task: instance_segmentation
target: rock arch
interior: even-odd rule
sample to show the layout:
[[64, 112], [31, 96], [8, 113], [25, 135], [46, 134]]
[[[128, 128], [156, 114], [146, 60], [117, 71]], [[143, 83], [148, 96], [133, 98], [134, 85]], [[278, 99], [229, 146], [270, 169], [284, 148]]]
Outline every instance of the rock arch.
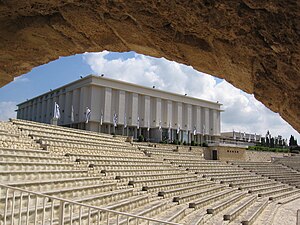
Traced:
[[54, 0], [50, 1], [36, 0], [21, 1], [17, 0], [0, 0], [0, 87], [11, 81], [17, 76], [25, 73], [37, 66], [56, 59], [60, 56], [66, 56], [78, 53], [107, 50], [119, 52], [133, 50], [140, 53], [157, 57], [162, 57], [192, 66], [196, 69], [225, 79], [237, 87], [249, 93], [253, 93], [255, 97], [272, 110], [277, 112], [297, 130], [300, 131], [300, 54], [300, 31], [299, 10], [300, 2], [292, 0], [287, 1], [221, 0], [209, 0], [188, 1], [184, 0], [170, 1], [156, 1], [94, 0], [83, 1], [77, 0]]

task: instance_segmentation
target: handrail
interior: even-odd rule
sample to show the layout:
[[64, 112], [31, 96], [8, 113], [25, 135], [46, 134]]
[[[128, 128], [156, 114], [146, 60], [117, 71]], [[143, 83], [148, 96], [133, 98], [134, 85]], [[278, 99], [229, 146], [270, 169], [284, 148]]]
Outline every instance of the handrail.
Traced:
[[[164, 221], [152, 218], [135, 215], [129, 213], [121, 212], [113, 210], [90, 205], [70, 200], [64, 199], [59, 197], [51, 196], [32, 191], [25, 190], [20, 188], [10, 186], [2, 184], [0, 184], [0, 189], [6, 189], [5, 194], [6, 195], [5, 200], [4, 209], [1, 209], [2, 205], [0, 205], [0, 213], [4, 211], [3, 218], [5, 222], [6, 220], [8, 209], [8, 191], [10, 190], [17, 191], [21, 191], [20, 198], [19, 213], [21, 216], [22, 206], [22, 199], [25, 195], [22, 193], [26, 193], [30, 196], [37, 196], [43, 198], [43, 211], [45, 214], [45, 199], [47, 198], [51, 200], [52, 204], [52, 209], [53, 211], [54, 200], [59, 201], [61, 206], [64, 206], [60, 210], [60, 216], [64, 214], [64, 208], [67, 204], [80, 206], [78, 208], [87, 207], [89, 214], [89, 218], [92, 209], [100, 212], [104, 212], [108, 214], [117, 215], [118, 219], [121, 215], [127, 217], [127, 224], [129, 224], [130, 218], [140, 220], [147, 221], [148, 223], [153, 222], [162, 224], [173, 225], [179, 225], [181, 224], [170, 222]], [[12, 200], [12, 204], [16, 202], [15, 197], [15, 192], [13, 192]], [[11, 205], [11, 214], [14, 214], [15, 206]], [[35, 213], [37, 213], [37, 205], [38, 199], [35, 202]], [[29, 207], [29, 202], [27, 208], [27, 214], [29, 215], [28, 211]], [[64, 221], [64, 218], [60, 218], [59, 221]], [[80, 217], [82, 212], [80, 209], [79, 215]], [[43, 213], [43, 219], [42, 224], [44, 224], [44, 217]], [[11, 219], [15, 215], [10, 215]], [[23, 224], [22, 223], [19, 219], [19, 224]], [[116, 223], [119, 224], [119, 218]], [[107, 218], [107, 222], [110, 220]], [[26, 221], [26, 225], [27, 223], [29, 221]], [[0, 218], [1, 220], [1, 213]], [[50, 216], [53, 217], [53, 215]], [[10, 223], [13, 224], [13, 222]], [[99, 223], [100, 225], [100, 220]]]

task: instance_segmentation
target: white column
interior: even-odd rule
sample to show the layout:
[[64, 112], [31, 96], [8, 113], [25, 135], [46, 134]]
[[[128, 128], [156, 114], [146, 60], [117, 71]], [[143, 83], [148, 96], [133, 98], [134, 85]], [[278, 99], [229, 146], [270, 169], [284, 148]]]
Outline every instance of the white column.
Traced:
[[65, 124], [71, 124], [71, 106], [72, 96], [72, 92], [68, 91], [70, 92], [67, 92], [65, 96], [64, 113], [63, 117], [64, 123]]
[[118, 93], [118, 108], [117, 112], [118, 116], [118, 123], [123, 124], [124, 126], [124, 122], [125, 106], [125, 91], [121, 90], [119, 90]]
[[112, 121], [111, 103], [112, 97], [112, 89], [107, 87], [106, 87], [104, 91], [104, 108], [103, 113], [104, 111], [104, 117], [103, 122], [107, 123], [111, 123]]
[[162, 114], [161, 99], [159, 98], [157, 98], [155, 99], [156, 103], [156, 111], [155, 116], [156, 126], [159, 126], [159, 122], [162, 121]]

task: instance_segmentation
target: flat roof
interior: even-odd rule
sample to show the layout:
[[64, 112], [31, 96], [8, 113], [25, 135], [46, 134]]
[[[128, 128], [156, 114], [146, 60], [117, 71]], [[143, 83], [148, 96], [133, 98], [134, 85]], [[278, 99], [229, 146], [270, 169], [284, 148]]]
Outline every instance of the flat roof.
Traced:
[[[25, 103], [41, 97], [45, 95], [53, 93], [61, 89], [66, 88], [70, 86], [92, 78], [96, 78], [96, 79], [109, 81], [126, 85], [134, 87], [143, 88], [148, 90], [172, 95], [189, 99], [194, 100], [200, 101], [221, 106], [222, 104], [218, 102], [215, 102], [198, 98], [185, 95], [179, 94], [172, 92], [167, 91], [155, 88], [151, 88], [149, 87], [136, 84], [128, 82], [118, 80], [102, 76], [91, 74], [84, 77], [54, 89], [37, 96], [18, 104], [17, 105], [17, 106], [21, 105]], [[219, 110], [222, 111], [224, 110]]]

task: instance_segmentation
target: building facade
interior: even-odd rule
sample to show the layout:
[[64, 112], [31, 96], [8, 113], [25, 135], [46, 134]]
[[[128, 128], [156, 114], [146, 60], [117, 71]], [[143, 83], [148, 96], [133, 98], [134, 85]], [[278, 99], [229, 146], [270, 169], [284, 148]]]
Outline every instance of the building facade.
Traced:
[[231, 132], [222, 132], [220, 138], [220, 142], [225, 143], [239, 145], [249, 146], [253, 146], [261, 142], [261, 137], [263, 137], [259, 134], [253, 133], [255, 134], [250, 133], [233, 131]]
[[[51, 123], [54, 113], [54, 106], [55, 102], [59, 105], [60, 111], [60, 118], [58, 121], [58, 125], [100, 132], [131, 136], [136, 138], [141, 135], [150, 141], [172, 141], [177, 140], [188, 143], [192, 141], [199, 144], [204, 142], [218, 139], [220, 135], [220, 122], [221, 104], [155, 89], [93, 75], [91, 75], [19, 104], [16, 118], [46, 123]], [[86, 124], [86, 110], [87, 106], [91, 111], [89, 120]]]

